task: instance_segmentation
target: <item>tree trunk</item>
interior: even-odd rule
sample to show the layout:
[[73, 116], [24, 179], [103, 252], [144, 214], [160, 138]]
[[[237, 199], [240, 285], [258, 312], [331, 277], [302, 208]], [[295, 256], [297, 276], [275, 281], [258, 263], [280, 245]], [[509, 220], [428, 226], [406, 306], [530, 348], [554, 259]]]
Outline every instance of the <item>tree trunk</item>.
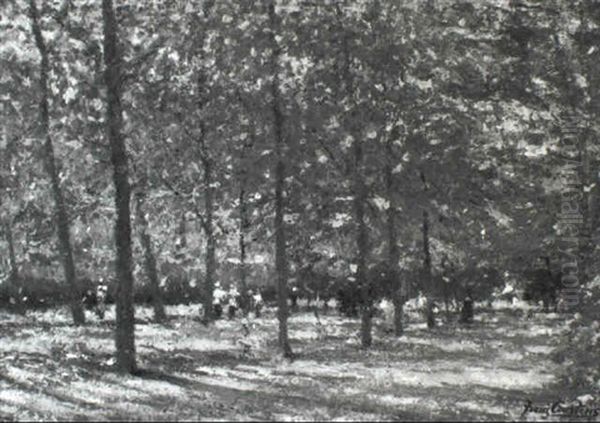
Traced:
[[399, 251], [397, 243], [396, 210], [394, 203], [394, 192], [392, 158], [392, 144], [389, 140], [386, 145], [387, 154], [387, 158], [385, 166], [386, 193], [389, 204], [387, 211], [388, 253], [388, 272], [394, 283], [393, 287], [394, 321], [394, 332], [395, 336], [401, 336], [403, 333], [403, 318], [404, 292], [400, 278], [399, 265]]
[[239, 273], [242, 304], [240, 305], [245, 316], [249, 311], [250, 298], [248, 296], [246, 264], [246, 249], [245, 234], [247, 227], [247, 209], [244, 186], [242, 181], [242, 186], [239, 193], [239, 208], [240, 212], [239, 231], [239, 258], [240, 262], [239, 267]]
[[444, 285], [443, 292], [444, 297], [445, 319], [446, 323], [450, 323], [452, 319], [450, 308], [450, 301], [449, 286], [449, 282], [444, 281]]
[[15, 302], [14, 306], [17, 313], [21, 314], [25, 314], [25, 308], [22, 302], [21, 281], [16, 256], [11, 224], [6, 223], [4, 226], [4, 230], [6, 235], [6, 239], [8, 246], [9, 260], [10, 268], [9, 279], [11, 296]]
[[182, 211], [177, 231], [178, 239], [176, 245], [177, 256], [180, 258], [184, 257], [183, 250], [187, 247], [186, 218], [185, 211]]
[[[369, 254], [369, 246], [368, 229], [365, 217], [365, 212], [367, 197], [363, 168], [364, 164], [364, 155], [360, 138], [360, 132], [356, 126], [362, 121], [353, 113], [349, 122], [350, 132], [354, 139], [352, 147], [353, 155], [352, 180], [353, 192], [353, 207], [356, 224], [357, 267], [356, 276], [361, 298], [360, 304], [361, 324], [360, 334], [362, 348], [369, 348], [372, 344], [372, 317], [373, 311], [370, 285], [371, 281], [367, 280], [367, 262]], [[353, 102], [354, 92], [351, 70], [351, 54], [348, 42], [348, 36], [343, 36], [343, 53], [345, 58], [343, 77], [348, 101]], [[341, 13], [340, 8], [337, 13]], [[342, 26], [341, 30], [345, 31]]]
[[372, 283], [367, 278], [367, 263], [369, 247], [368, 242], [368, 229], [365, 217], [365, 208], [367, 193], [364, 184], [362, 171], [363, 159], [363, 154], [361, 142], [356, 138], [353, 145], [354, 153], [354, 198], [353, 203], [354, 211], [357, 227], [357, 268], [356, 277], [360, 287], [361, 303], [361, 343], [362, 347], [367, 348], [372, 345], [372, 315], [373, 311], [370, 284]]
[[450, 301], [450, 287], [453, 282], [453, 268], [452, 264], [450, 264], [448, 259], [445, 256], [442, 260], [441, 266], [443, 273], [443, 295], [445, 311], [445, 317], [446, 323], [451, 322]]
[[[203, 322], [207, 324], [213, 321], [217, 317], [213, 309], [214, 287], [216, 276], [216, 240], [214, 232], [214, 189], [213, 184], [215, 167], [215, 162], [206, 143], [207, 121], [201, 118], [198, 124], [200, 134], [198, 139], [199, 151], [199, 156], [204, 172], [203, 182], [204, 194], [204, 217], [202, 223], [206, 238], [205, 253], [205, 279], [203, 287]], [[198, 110], [202, 113], [209, 101], [209, 89], [206, 85], [208, 76], [201, 70], [197, 75], [197, 88], [198, 94], [197, 98]], [[201, 28], [197, 41], [195, 54], [198, 59], [204, 60], [204, 48], [208, 25]], [[202, 7], [204, 18], [206, 23], [215, 4], [214, 0], [206, 0]]]
[[158, 273], [155, 255], [153, 251], [151, 237], [148, 228], [148, 222], [144, 214], [144, 205], [145, 201], [143, 193], [138, 193], [136, 197], [137, 202], [136, 207], [136, 213], [139, 237], [143, 252], [145, 273], [148, 281], [154, 313], [154, 320], [158, 323], [164, 322], [167, 318], [160, 290]]
[[276, 28], [276, 18], [274, 2], [269, 2], [268, 9], [271, 34], [272, 49], [271, 66], [272, 82], [271, 87], [275, 157], [276, 157], [274, 170], [275, 182], [275, 264], [277, 279], [278, 318], [279, 324], [278, 343], [284, 357], [292, 358], [293, 354], [289, 341], [287, 320], [289, 314], [287, 301], [288, 293], [287, 285], [288, 281], [288, 270], [284, 216], [285, 210], [284, 198], [285, 180], [285, 170], [284, 153], [285, 142], [283, 134], [283, 115], [280, 108], [279, 77], [278, 70], [280, 51], [275, 38]]
[[206, 323], [213, 321], [215, 317], [212, 308], [214, 293], [214, 289], [216, 266], [215, 254], [216, 250], [216, 241], [214, 233], [213, 220], [213, 206], [214, 198], [213, 177], [213, 163], [209, 158], [203, 159], [204, 167], [204, 182], [205, 204], [205, 215], [204, 228], [206, 237], [205, 268], [204, 311], [204, 319]]
[[45, 167], [50, 179], [55, 205], [55, 213], [59, 242], [59, 249], [62, 260], [67, 289], [67, 294], [74, 323], [79, 326], [85, 323], [85, 315], [81, 303], [81, 292], [77, 282], [70, 237], [70, 226], [64, 198], [60, 185], [60, 180], [56, 164], [52, 140], [49, 127], [48, 73], [50, 64], [46, 46], [39, 23], [39, 16], [35, 0], [30, 0], [30, 16], [35, 42], [41, 57], [40, 79], [39, 83], [41, 96], [40, 103], [40, 124], [42, 135], [45, 139], [44, 144], [44, 153]]
[[128, 166], [126, 146], [122, 133], [123, 121], [121, 99], [121, 72], [122, 62], [118, 49], [118, 29], [115, 15], [112, 0], [102, 0], [102, 7], [104, 30], [104, 51], [105, 71], [104, 76], [107, 89], [107, 105], [106, 128], [111, 150], [111, 161], [113, 168], [113, 180], [115, 187], [116, 222], [115, 229], [116, 251], [116, 272], [118, 282], [116, 300], [116, 350], [117, 366], [121, 372], [132, 373], [136, 372], [135, 347], [135, 338], [133, 295], [132, 250], [131, 243], [130, 198], [130, 187], [128, 177]]
[[430, 247], [429, 236], [429, 215], [427, 210], [423, 210], [423, 224], [422, 228], [424, 257], [423, 266], [423, 289], [425, 290], [427, 299], [426, 311], [428, 328], [433, 328], [435, 325], [434, 305], [431, 298], [432, 282], [432, 271]]

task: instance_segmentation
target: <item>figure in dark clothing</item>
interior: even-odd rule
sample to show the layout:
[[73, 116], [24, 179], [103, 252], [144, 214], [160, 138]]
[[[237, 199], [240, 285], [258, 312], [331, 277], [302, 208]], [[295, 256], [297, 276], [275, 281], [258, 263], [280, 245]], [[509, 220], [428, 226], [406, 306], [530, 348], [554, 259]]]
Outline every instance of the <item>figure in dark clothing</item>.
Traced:
[[542, 300], [544, 312], [549, 312], [552, 308], [556, 311], [557, 307], [562, 278], [562, 272], [552, 273], [550, 266], [550, 261], [548, 257], [543, 257], [544, 261], [540, 260], [536, 268], [525, 273], [528, 279], [523, 295], [523, 300], [536, 303]]
[[470, 289], [467, 289], [466, 295], [463, 301], [463, 306], [461, 312], [461, 323], [473, 323], [474, 319], [474, 311], [472, 294]]
[[216, 303], [214, 304], [213, 305], [213, 312], [215, 319], [219, 319], [222, 317], [223, 309], [221, 304], [220, 303]]
[[430, 330], [436, 326], [436, 320], [435, 315], [437, 306], [435, 302], [433, 300], [429, 299], [428, 298], [426, 305], [426, 310], [427, 326]]
[[289, 295], [291, 300], [291, 311], [294, 312], [298, 311], [298, 298], [299, 294], [297, 286], [293, 286]]

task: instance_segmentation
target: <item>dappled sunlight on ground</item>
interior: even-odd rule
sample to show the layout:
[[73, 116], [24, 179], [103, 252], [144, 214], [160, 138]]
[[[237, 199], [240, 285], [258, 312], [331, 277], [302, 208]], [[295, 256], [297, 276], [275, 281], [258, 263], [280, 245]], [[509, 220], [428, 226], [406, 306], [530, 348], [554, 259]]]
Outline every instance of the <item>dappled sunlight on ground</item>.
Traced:
[[261, 319], [248, 318], [249, 334], [245, 333], [241, 319], [221, 320], [208, 327], [198, 322], [198, 306], [173, 306], [167, 309], [171, 317], [165, 325], [151, 324], [151, 310], [137, 310], [136, 345], [141, 373], [137, 376], [122, 376], [113, 371], [113, 309], [109, 310], [106, 322], [92, 321], [88, 326], [76, 328], [69, 324], [69, 314], [63, 309], [32, 313], [25, 317], [0, 314], [2, 340], [0, 344], [0, 417], [22, 419], [232, 419], [335, 420], [380, 419], [391, 420], [518, 419], [527, 399], [548, 396], [547, 385], [553, 382], [556, 367], [548, 358], [564, 325], [559, 315], [535, 314], [527, 319], [509, 309], [482, 312], [469, 328], [453, 324], [444, 325], [430, 331], [413, 316], [404, 336], [397, 339], [386, 333], [384, 322], [378, 320], [374, 332], [374, 347], [369, 350], [360, 349], [357, 334], [359, 321], [340, 317], [331, 312], [320, 315], [320, 326], [312, 313], [296, 313], [290, 319], [290, 338], [297, 358], [293, 363], [280, 358], [276, 349], [276, 320], [270, 311]]

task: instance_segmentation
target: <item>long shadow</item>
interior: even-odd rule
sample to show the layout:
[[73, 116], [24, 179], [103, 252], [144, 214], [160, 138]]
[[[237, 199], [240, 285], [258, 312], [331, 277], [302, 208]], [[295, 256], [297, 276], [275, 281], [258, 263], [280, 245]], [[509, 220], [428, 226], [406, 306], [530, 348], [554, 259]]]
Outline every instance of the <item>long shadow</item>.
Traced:
[[55, 399], [63, 403], [69, 403], [88, 410], [98, 410], [99, 406], [98, 404], [68, 395], [57, 392], [54, 390], [46, 387], [42, 387], [38, 384], [28, 383], [18, 380], [0, 371], [0, 379], [4, 380], [10, 384], [11, 386], [23, 391], [30, 392], [34, 394], [41, 394]]
[[296, 350], [300, 359], [307, 360], [313, 360], [325, 364], [331, 363], [336, 364], [341, 362], [346, 363], [363, 363], [367, 360], [377, 361], [377, 353], [392, 353], [393, 356], [383, 357], [386, 361], [390, 360], [399, 364], [410, 362], [417, 362], [436, 361], [441, 359], [452, 362], [463, 361], [471, 359], [480, 359], [483, 353], [482, 351], [474, 350], [463, 350], [449, 351], [434, 345], [428, 344], [420, 344], [408, 342], [393, 343], [389, 342], [375, 343], [369, 350], [364, 350], [357, 346], [348, 346], [343, 344], [335, 343], [321, 345], [317, 348], [302, 347], [299, 344]]
[[[11, 386], [23, 391], [52, 398], [65, 405], [70, 404], [74, 407], [73, 411], [67, 416], [52, 415], [53, 418], [76, 420], [89, 420], [88, 413], [101, 413], [102, 419], [113, 420], [146, 420], [150, 417], [136, 415], [134, 411], [119, 408], [118, 404], [104, 403], [100, 404], [60, 392], [56, 389], [48, 386], [20, 381], [10, 376], [0, 372], [0, 379], [8, 382]], [[149, 379], [162, 380], [186, 388], [193, 388], [192, 381], [159, 371], [141, 370], [135, 376]], [[157, 407], [159, 399], [162, 404], [172, 403], [174, 399], [163, 395], [153, 395], [147, 400], [136, 400], [132, 402], [139, 405], [147, 405], [151, 407]], [[96, 367], [96, 373], [90, 376], [97, 378], [102, 374], [119, 374], [112, 368]], [[148, 395], [148, 393], [123, 384], [113, 380], [106, 382], [116, 385], [121, 385], [130, 390], [136, 390]], [[37, 410], [33, 403], [30, 412], [40, 414], [41, 410]], [[157, 410], [157, 418], [162, 419], [161, 412]], [[44, 414], [48, 414], [53, 411], [44, 409]], [[68, 389], [68, 385], [64, 385], [64, 389]], [[94, 414], [96, 419], [101, 416]], [[51, 417], [46, 415], [45, 419]]]
[[197, 373], [196, 368], [204, 366], [216, 366], [232, 368], [239, 364], [256, 365], [260, 364], [261, 360], [248, 355], [242, 355], [238, 352], [234, 350], [222, 350], [200, 351], [184, 348], [181, 349], [163, 350], [157, 347], [149, 346], [144, 347], [149, 348], [154, 352], [149, 353], [139, 354], [140, 359], [146, 362], [147, 366], [151, 368], [161, 368], [168, 371], [173, 371]]
[[[438, 387], [396, 386], [395, 393], [426, 399], [437, 400], [440, 407], [436, 410], [427, 411], [431, 420], [452, 421], [457, 419], [462, 420], [506, 420], [506, 414], [510, 413], [514, 417], [520, 414], [526, 401], [530, 399], [535, 403], [547, 403], [548, 398], [544, 391], [539, 389], [530, 392], [509, 388], [496, 388], [478, 384], [454, 385]], [[459, 406], [461, 401], [474, 402], [481, 405], [481, 409], [477, 411]], [[506, 410], [505, 412], [499, 413], [495, 410], [485, 408], [486, 404]], [[439, 402], [442, 397], [444, 402]]]
[[[411, 412], [389, 408], [383, 411], [381, 405], [371, 404], [356, 404], [356, 401], [350, 398], [335, 399], [335, 404], [329, 399], [316, 396], [314, 391], [309, 391], [306, 396], [299, 395], [297, 387], [277, 387], [278, 392], [266, 392], [260, 389], [251, 391], [202, 382], [168, 374], [162, 371], [153, 369], [143, 369], [136, 376], [150, 380], [165, 381], [186, 389], [205, 392], [209, 392], [214, 395], [216, 394], [218, 399], [224, 399], [229, 403], [243, 403], [249, 410], [249, 414], [260, 415], [268, 409], [273, 414], [273, 406], [276, 405], [289, 414], [294, 412], [289, 407], [295, 407], [299, 414], [316, 407], [335, 408], [338, 414], [342, 411], [351, 411], [361, 413], [370, 413], [388, 418], [407, 420], [425, 420], [426, 416]], [[206, 405], [198, 404], [199, 409]], [[253, 383], [257, 381], [252, 379]]]

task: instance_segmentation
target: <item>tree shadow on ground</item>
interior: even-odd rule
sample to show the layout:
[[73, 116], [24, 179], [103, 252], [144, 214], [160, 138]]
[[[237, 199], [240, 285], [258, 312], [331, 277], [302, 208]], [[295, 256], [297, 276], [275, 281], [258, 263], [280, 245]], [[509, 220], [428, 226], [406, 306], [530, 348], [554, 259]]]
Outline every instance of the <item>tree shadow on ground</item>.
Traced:
[[209, 366], [234, 368], [238, 364], [255, 365], [259, 365], [262, 361], [248, 354], [244, 355], [241, 351], [226, 349], [220, 350], [200, 351], [187, 348], [177, 349], [163, 350], [157, 347], [153, 347], [145, 346], [153, 351], [149, 353], [140, 354], [140, 361], [145, 362], [146, 367], [157, 369], [158, 368], [168, 371], [189, 372], [194, 373], [198, 367]]
[[[236, 405], [237, 412], [245, 415], [250, 418], [265, 418], [270, 419], [271, 415], [280, 413], [301, 415], [307, 410], [318, 408], [326, 411], [322, 418], [334, 418], [346, 412], [363, 413], [368, 413], [379, 416], [384, 419], [423, 420], [419, 414], [373, 404], [358, 403], [352, 398], [329, 398], [322, 395], [316, 397], [314, 390], [302, 392], [294, 387], [278, 387], [266, 384], [259, 389], [250, 391], [241, 388], [227, 387], [176, 376], [154, 369], [143, 369], [136, 375], [144, 379], [168, 382], [186, 389], [202, 392], [210, 392], [216, 399], [224, 402], [220, 408], [223, 413], [219, 413], [219, 409], [213, 410], [208, 415], [215, 417], [230, 415], [224, 410]], [[204, 408], [204, 404], [198, 404], [198, 408]], [[268, 391], [261, 388], [276, 388]], [[250, 380], [257, 382], [254, 378]]]
[[366, 359], [375, 360], [381, 355], [381, 359], [390, 362], [406, 363], [412, 361], [419, 362], [440, 360], [455, 361], [466, 361], [480, 357], [483, 354], [479, 351], [465, 349], [450, 351], [431, 344], [423, 344], [406, 341], [397, 341], [395, 342], [375, 342], [372, 347], [366, 350], [356, 345], [346, 345], [336, 342], [320, 345], [316, 348], [298, 345], [296, 349], [299, 359], [316, 361], [324, 364], [349, 363], [365, 363]]

